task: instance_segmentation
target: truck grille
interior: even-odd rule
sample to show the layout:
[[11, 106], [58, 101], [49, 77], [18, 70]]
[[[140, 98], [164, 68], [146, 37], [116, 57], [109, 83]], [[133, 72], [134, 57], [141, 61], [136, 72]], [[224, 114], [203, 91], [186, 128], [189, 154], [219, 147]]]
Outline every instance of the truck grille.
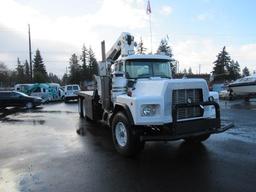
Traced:
[[[172, 99], [173, 97], [173, 105], [178, 104], [183, 104], [188, 103], [188, 98], [190, 98], [193, 104], [194, 103], [195, 103], [203, 101], [202, 89], [179, 89], [177, 90], [173, 90]], [[203, 115], [203, 109], [201, 109], [199, 105], [195, 107], [179, 108], [177, 111], [177, 119], [183, 119], [190, 118], [199, 117]]]

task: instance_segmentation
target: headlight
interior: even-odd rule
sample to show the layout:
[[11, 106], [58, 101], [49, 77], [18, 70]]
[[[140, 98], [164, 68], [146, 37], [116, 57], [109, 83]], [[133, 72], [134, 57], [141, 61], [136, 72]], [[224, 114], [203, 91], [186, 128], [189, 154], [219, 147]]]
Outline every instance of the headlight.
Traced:
[[160, 105], [158, 104], [145, 104], [141, 106], [141, 116], [153, 116], [160, 113]]

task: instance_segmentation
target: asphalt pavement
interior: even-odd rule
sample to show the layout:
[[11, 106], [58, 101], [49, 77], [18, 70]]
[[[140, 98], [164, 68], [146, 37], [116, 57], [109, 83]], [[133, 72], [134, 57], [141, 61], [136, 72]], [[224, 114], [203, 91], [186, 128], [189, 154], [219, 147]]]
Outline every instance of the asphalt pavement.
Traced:
[[[80, 118], [77, 112], [77, 103], [57, 103], [47, 104], [32, 110], [18, 109], [10, 109], [0, 112], [0, 192], [14, 192], [18, 191], [27, 192], [33, 191], [40, 192], [51, 192], [108, 191], [112, 192], [139, 191], [228, 191], [234, 192], [239, 191], [247, 192], [256, 190], [256, 118], [256, 100], [249, 103], [239, 101], [221, 101], [221, 119], [234, 121], [235, 127], [224, 133], [213, 135], [202, 144], [196, 145], [187, 144], [182, 141], [168, 142], [151, 142], [147, 143], [144, 150], [136, 158], [125, 158], [116, 153], [112, 141], [110, 129], [100, 123], [92, 124]], [[76, 134], [78, 129], [81, 134]]]

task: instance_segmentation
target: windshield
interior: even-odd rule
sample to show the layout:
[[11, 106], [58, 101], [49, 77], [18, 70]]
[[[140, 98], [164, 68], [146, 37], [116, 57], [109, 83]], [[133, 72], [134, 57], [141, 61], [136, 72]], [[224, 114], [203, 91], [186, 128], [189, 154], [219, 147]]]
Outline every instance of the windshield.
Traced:
[[171, 74], [170, 61], [166, 60], [154, 60], [150, 59], [146, 60], [140, 60], [142, 59], [138, 60], [132, 60], [126, 61], [126, 65], [125, 66], [127, 78], [137, 79], [138, 78], [160, 77], [165, 78], [171, 78]]

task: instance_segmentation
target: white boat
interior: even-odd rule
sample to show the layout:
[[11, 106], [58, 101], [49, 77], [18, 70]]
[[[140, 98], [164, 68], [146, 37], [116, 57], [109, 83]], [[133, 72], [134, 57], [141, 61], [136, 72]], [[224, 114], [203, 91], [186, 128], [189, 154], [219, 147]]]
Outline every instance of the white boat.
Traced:
[[231, 90], [232, 90], [232, 94], [244, 96], [255, 95], [256, 93], [256, 75], [250, 75], [252, 76], [248, 76], [238, 79], [235, 81], [229, 84], [230, 91]]

